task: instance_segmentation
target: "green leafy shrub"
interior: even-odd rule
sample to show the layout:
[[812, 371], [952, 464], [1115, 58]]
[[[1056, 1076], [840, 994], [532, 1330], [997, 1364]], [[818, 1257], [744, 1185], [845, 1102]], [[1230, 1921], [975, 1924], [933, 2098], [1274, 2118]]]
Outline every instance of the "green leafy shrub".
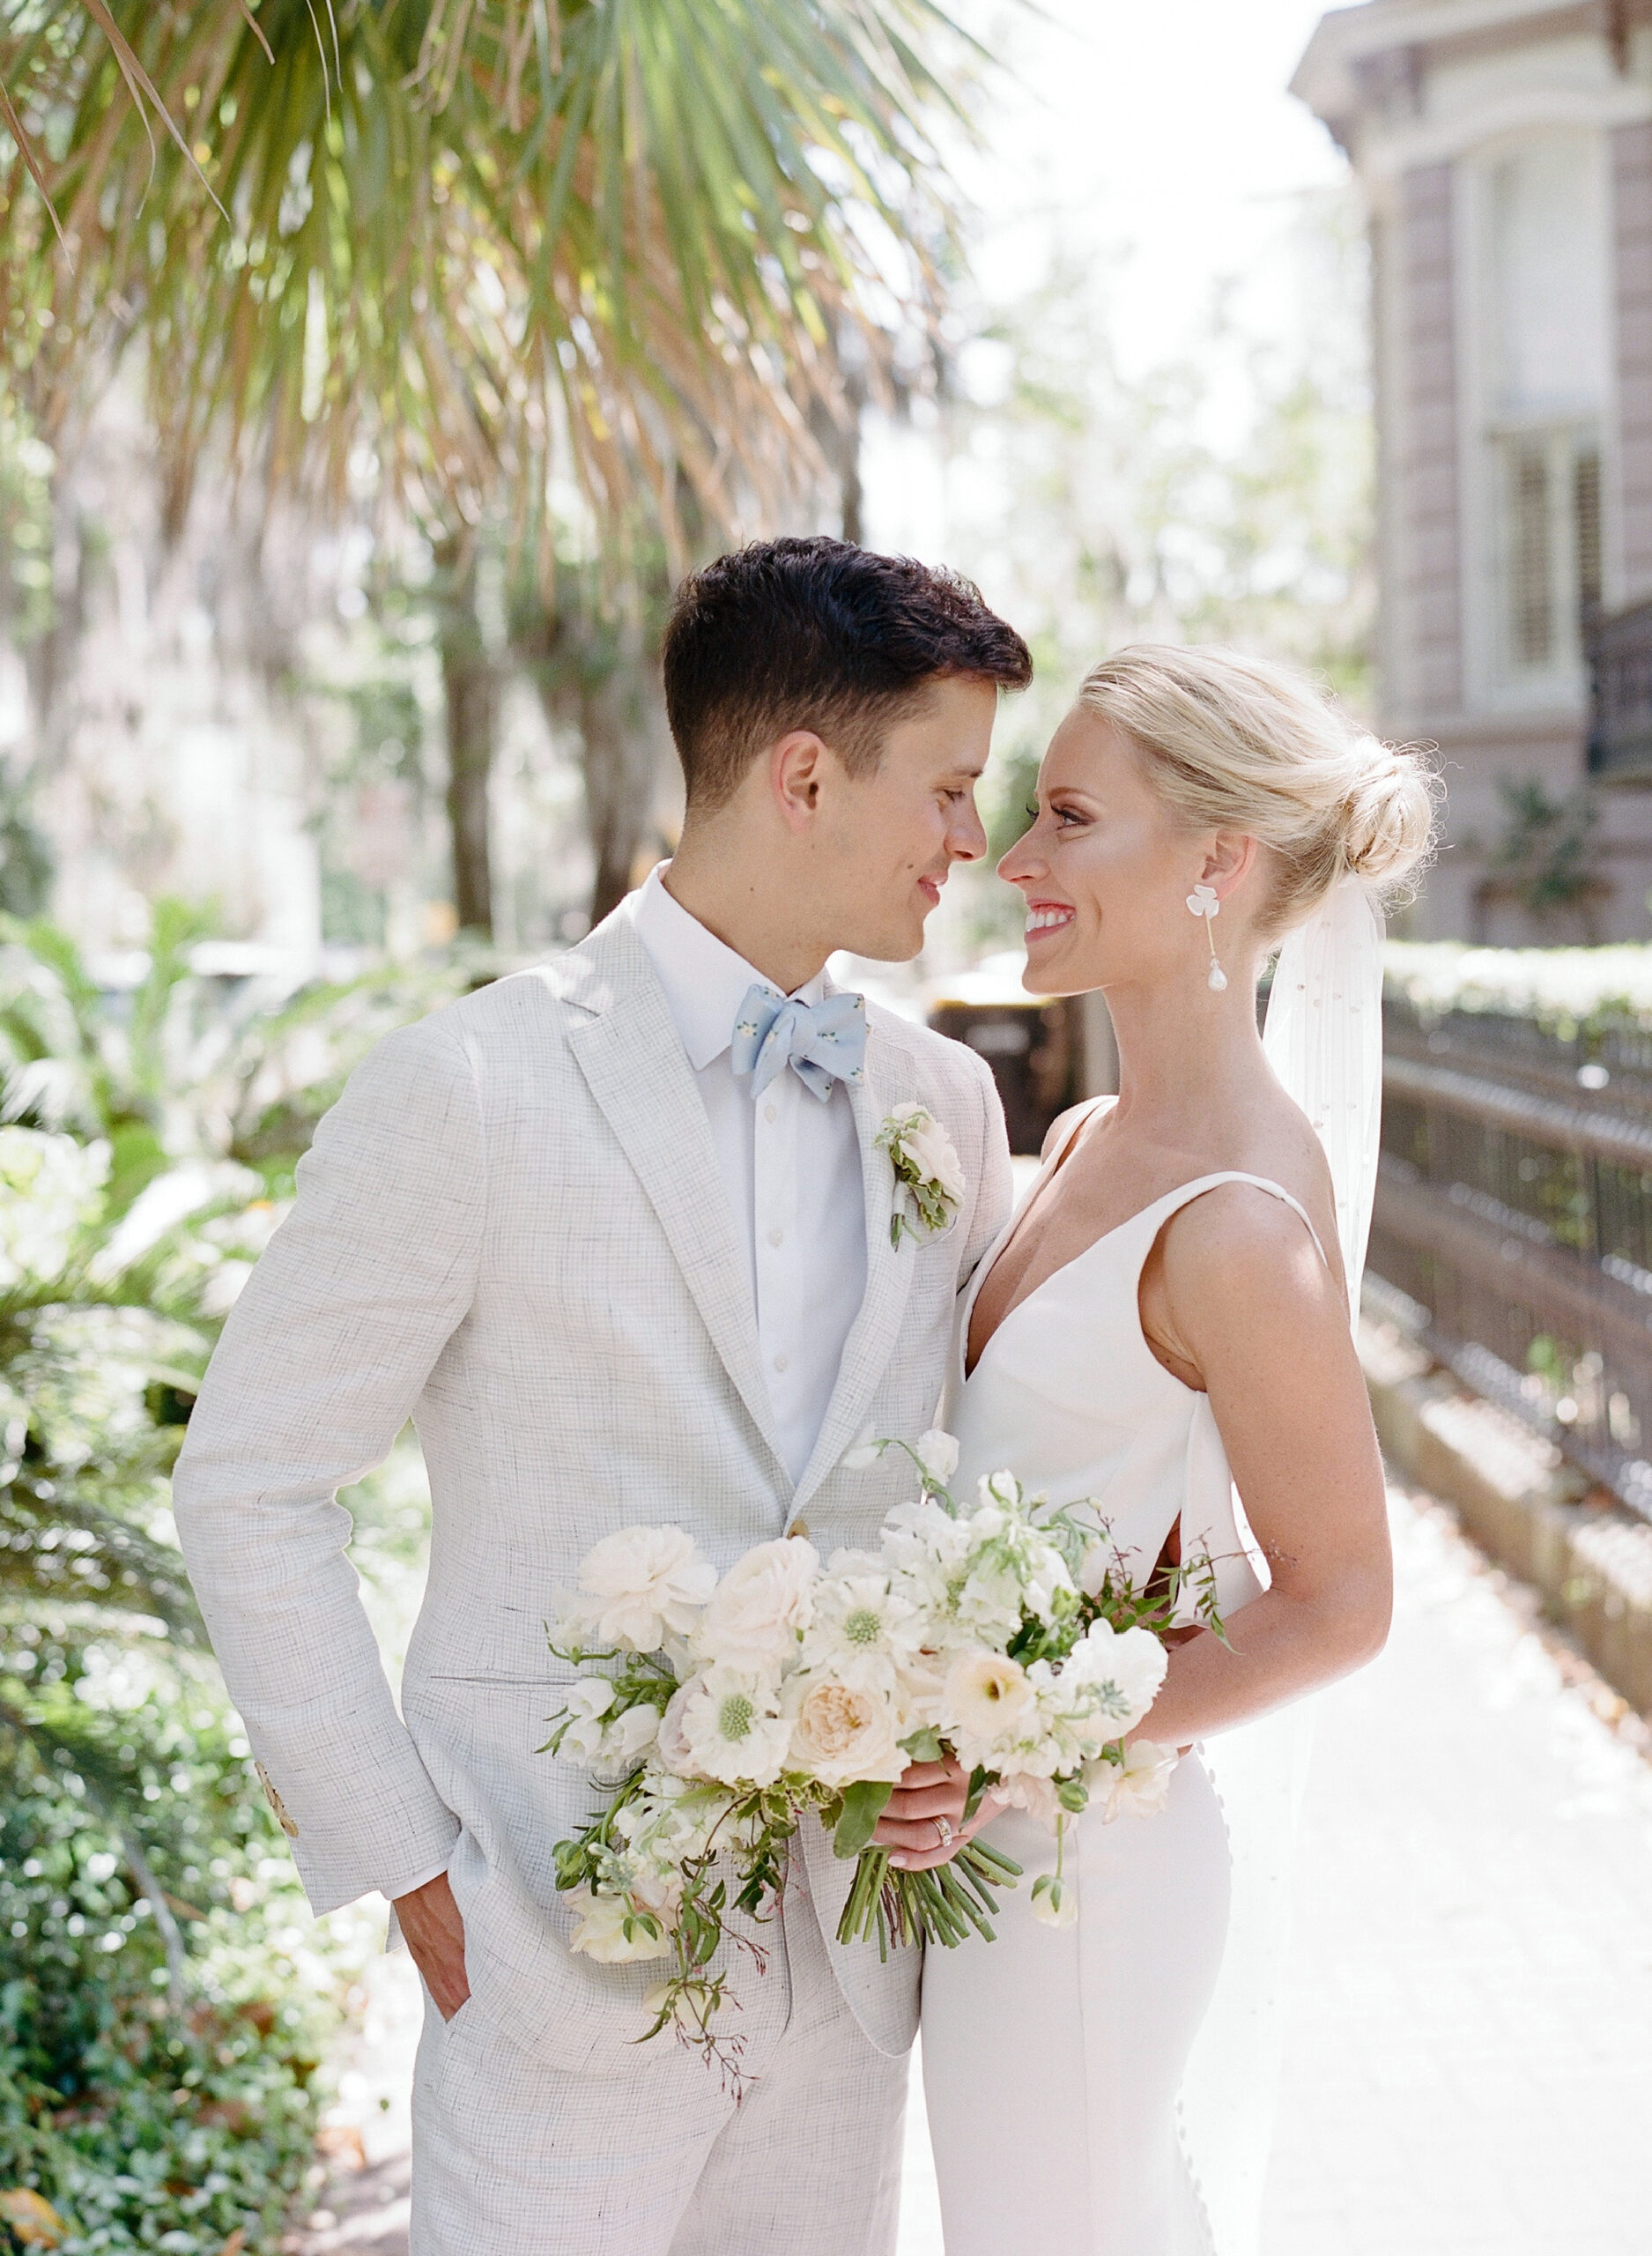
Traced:
[[[57, 1761], [42, 1761], [40, 1737], [0, 1725], [0, 2184], [34, 2190], [66, 2223], [63, 2252], [159, 2250], [215, 2256], [237, 2230], [248, 2250], [272, 2246], [312, 2155], [317, 2096], [313, 2082], [331, 2024], [332, 1970], [307, 1951], [289, 1866], [222, 1718], [152, 1696], [138, 1711], [99, 1712], [63, 1684], [53, 1706], [64, 1734]], [[127, 1797], [121, 1822], [111, 1819], [114, 1778]]]
[[[463, 976], [382, 977], [286, 997], [239, 998], [195, 968], [201, 920], [163, 903], [137, 987], [105, 993], [64, 936], [41, 924], [0, 932], [0, 2250], [43, 2227], [67, 2256], [150, 2249], [191, 2256], [273, 2251], [312, 2156], [322, 2060], [348, 1968], [310, 1919], [211, 1659], [171, 1531], [167, 1480], [219, 1319], [274, 1224], [315, 1121], [371, 1040], [432, 1003]], [[420, 1513], [404, 1466], [368, 1515], [368, 1551], [392, 1565], [419, 1541]]]

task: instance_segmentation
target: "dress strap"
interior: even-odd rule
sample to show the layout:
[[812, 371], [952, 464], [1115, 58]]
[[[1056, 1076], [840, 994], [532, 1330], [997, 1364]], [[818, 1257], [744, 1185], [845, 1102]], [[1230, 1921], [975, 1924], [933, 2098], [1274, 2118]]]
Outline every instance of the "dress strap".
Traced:
[[1240, 1170], [1228, 1170], [1201, 1177], [1182, 1184], [1159, 1202], [1166, 1209], [1159, 1226], [1196, 1197], [1229, 1182], [1243, 1183], [1266, 1192], [1293, 1209], [1303, 1222], [1329, 1273], [1333, 1273], [1322, 1243], [1314, 1222], [1301, 1202], [1276, 1181]]

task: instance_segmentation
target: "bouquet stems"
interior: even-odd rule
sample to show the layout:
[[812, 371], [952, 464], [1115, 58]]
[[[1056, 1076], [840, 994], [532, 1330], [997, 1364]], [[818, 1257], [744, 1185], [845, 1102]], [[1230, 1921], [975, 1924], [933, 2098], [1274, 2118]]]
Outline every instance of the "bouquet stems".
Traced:
[[886, 1960], [891, 1942], [907, 1946], [923, 1941], [953, 1948], [973, 1933], [989, 1941], [996, 1933], [990, 1922], [997, 1909], [996, 1890], [1014, 1885], [1022, 1867], [979, 1838], [966, 1843], [948, 1863], [926, 1870], [902, 1870], [891, 1866], [887, 1850], [871, 1846], [862, 1852], [837, 1931], [840, 1944], [876, 1937], [881, 1960]]

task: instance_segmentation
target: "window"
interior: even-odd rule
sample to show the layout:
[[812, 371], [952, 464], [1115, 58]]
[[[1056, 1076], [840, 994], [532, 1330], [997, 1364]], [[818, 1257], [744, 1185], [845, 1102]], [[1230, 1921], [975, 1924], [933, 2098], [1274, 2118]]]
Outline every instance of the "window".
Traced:
[[1602, 600], [1601, 477], [1598, 446], [1592, 434], [1572, 427], [1509, 433], [1498, 442], [1502, 463], [1501, 552], [1502, 605], [1507, 668], [1515, 676], [1537, 674], [1578, 664], [1582, 628]]
[[1471, 286], [1474, 325], [1469, 359], [1486, 449], [1476, 508], [1482, 528], [1486, 610], [1479, 613], [1488, 674], [1518, 696], [1543, 704], [1575, 695], [1582, 655], [1582, 626], [1602, 602], [1602, 477], [1598, 433], [1610, 393], [1611, 223], [1605, 146], [1598, 131], [1567, 127], [1531, 131], [1493, 144], [1470, 172]]

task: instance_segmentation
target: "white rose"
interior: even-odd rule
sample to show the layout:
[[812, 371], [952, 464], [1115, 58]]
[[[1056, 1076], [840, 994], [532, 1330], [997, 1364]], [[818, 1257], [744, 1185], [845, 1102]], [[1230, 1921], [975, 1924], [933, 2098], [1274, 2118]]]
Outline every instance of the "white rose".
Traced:
[[569, 1904], [580, 1917], [580, 1923], [570, 1941], [570, 1949], [604, 1963], [621, 1963], [670, 1957], [672, 1948], [663, 1933], [656, 1939], [638, 1931], [628, 1940], [624, 1931], [627, 1918], [635, 1918], [624, 1896], [595, 1894], [584, 1886], [569, 1892]]
[[893, 1117], [901, 1123], [900, 1145], [915, 1173], [923, 1180], [935, 1182], [947, 1198], [955, 1205], [961, 1202], [967, 1187], [960, 1162], [947, 1132], [925, 1106], [909, 1103], [894, 1107]]
[[937, 1488], [945, 1488], [956, 1470], [959, 1457], [959, 1444], [958, 1439], [937, 1427], [926, 1431], [916, 1443], [914, 1453], [926, 1478]]
[[1033, 1691], [1019, 1663], [1002, 1654], [974, 1648], [957, 1655], [947, 1672], [941, 1704], [947, 1731], [958, 1740], [960, 1757], [970, 1767], [1010, 1737], [1033, 1704]]
[[699, 1774], [724, 1785], [764, 1786], [773, 1784], [784, 1769], [790, 1740], [790, 1725], [781, 1711], [778, 1688], [763, 1672], [718, 1665], [710, 1666], [687, 1687], [678, 1728], [691, 1765]]
[[1175, 1748], [1139, 1740], [1124, 1748], [1122, 1765], [1104, 1761], [1085, 1774], [1094, 1797], [1102, 1800], [1104, 1822], [1126, 1814], [1142, 1816], [1157, 1814], [1166, 1807], [1171, 1781], [1180, 1758]]
[[684, 1529], [669, 1526], [633, 1526], [602, 1539], [584, 1557], [580, 1568], [581, 1612], [604, 1644], [649, 1652], [658, 1649], [668, 1634], [688, 1632], [715, 1585], [715, 1570]]
[[907, 1766], [907, 1757], [898, 1743], [896, 1718], [889, 1701], [876, 1692], [829, 1677], [814, 1679], [801, 1674], [791, 1681], [787, 1704], [793, 1725], [789, 1763], [833, 1787], [865, 1780], [897, 1782]]
[[1147, 1713], [1161, 1686], [1167, 1666], [1167, 1649], [1151, 1631], [1138, 1626], [1118, 1633], [1106, 1621], [1096, 1621], [1062, 1666], [1063, 1685], [1085, 1685], [1093, 1688], [1115, 1738], [1130, 1730]]
[[738, 1665], [777, 1665], [795, 1651], [798, 1637], [809, 1625], [819, 1556], [811, 1545], [801, 1538], [783, 1538], [755, 1547], [738, 1560], [717, 1584], [702, 1613], [695, 1634], [695, 1645], [703, 1659]]

